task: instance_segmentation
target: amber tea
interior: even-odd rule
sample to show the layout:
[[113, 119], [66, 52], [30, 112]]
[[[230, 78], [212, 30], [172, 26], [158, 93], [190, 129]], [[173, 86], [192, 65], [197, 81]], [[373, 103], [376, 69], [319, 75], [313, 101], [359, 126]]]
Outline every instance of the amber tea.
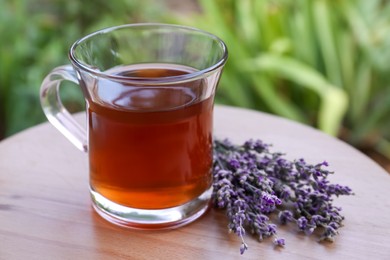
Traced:
[[[155, 209], [168, 208], [184, 204], [201, 194], [211, 186], [212, 142], [212, 128], [213, 96], [206, 97], [206, 85], [204, 79], [197, 79], [189, 82], [162, 87], [144, 86], [134, 84], [116, 87], [113, 81], [100, 81], [95, 88], [97, 99], [88, 102], [90, 174], [91, 188], [107, 199], [118, 204], [134, 208], [145, 209]], [[181, 66], [154, 64], [116, 68], [110, 72], [127, 77], [148, 79], [172, 77], [194, 72], [191, 68]]]

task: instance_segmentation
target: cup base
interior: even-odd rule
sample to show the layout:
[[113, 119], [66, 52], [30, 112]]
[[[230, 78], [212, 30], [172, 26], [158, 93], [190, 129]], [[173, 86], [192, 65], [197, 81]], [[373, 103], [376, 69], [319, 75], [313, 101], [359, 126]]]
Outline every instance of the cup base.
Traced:
[[212, 187], [198, 197], [187, 203], [179, 206], [165, 209], [151, 210], [132, 208], [121, 205], [111, 201], [99, 194], [91, 188], [90, 191], [92, 200], [92, 204], [95, 210], [101, 217], [114, 224], [128, 228], [146, 230], [150, 230], [173, 229], [190, 223], [197, 219], [207, 211], [212, 192]]

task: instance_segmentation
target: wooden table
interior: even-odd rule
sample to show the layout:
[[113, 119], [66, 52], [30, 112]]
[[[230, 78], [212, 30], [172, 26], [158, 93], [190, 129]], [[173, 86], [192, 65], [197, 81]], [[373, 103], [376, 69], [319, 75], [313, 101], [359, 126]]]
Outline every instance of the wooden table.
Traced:
[[215, 135], [221, 138], [227, 137], [237, 144], [249, 138], [259, 138], [274, 145], [272, 151], [287, 152], [286, 157], [291, 159], [304, 157], [308, 162], [315, 163], [327, 160], [330, 164], [330, 169], [337, 173], [330, 178], [332, 182], [350, 186], [357, 195], [337, 198], [335, 204], [343, 208], [343, 214], [346, 218], [344, 225], [334, 243], [318, 243], [316, 236], [306, 236], [298, 233], [293, 226], [279, 227], [279, 235], [287, 240], [285, 248], [275, 249], [270, 239], [260, 243], [255, 238], [249, 237], [245, 238], [250, 248], [242, 257], [239, 253], [240, 240], [233, 234], [227, 233], [227, 222], [223, 212], [212, 209], [205, 215], [190, 225], [171, 231], [144, 232], [125, 229], [113, 225], [100, 218], [91, 208], [88, 189], [88, 173], [87, 156], [79, 151], [48, 123], [37, 126], [4, 140], [0, 144], [0, 259], [216, 259], [390, 259], [390, 175], [367, 157], [347, 144], [306, 126], [273, 116], [248, 110], [218, 106], [215, 112]]

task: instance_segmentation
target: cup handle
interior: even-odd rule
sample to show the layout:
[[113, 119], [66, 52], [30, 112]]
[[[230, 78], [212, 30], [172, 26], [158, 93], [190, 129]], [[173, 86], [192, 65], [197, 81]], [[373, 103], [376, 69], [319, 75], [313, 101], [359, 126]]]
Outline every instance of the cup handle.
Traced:
[[65, 65], [56, 68], [49, 73], [45, 78], [42, 83], [40, 91], [40, 97], [41, 105], [46, 116], [50, 123], [55, 127], [72, 143], [79, 149], [84, 152], [88, 152], [88, 146], [86, 130], [75, 120], [62, 104], [59, 93], [59, 88], [63, 79], [79, 85], [79, 82], [75, 71], [71, 65]]

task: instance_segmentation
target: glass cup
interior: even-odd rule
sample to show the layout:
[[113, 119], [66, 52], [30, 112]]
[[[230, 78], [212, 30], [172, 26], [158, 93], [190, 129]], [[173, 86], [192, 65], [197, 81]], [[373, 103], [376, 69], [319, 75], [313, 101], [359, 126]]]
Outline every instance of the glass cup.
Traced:
[[[182, 226], [200, 217], [208, 208], [212, 187], [212, 136], [214, 95], [222, 70], [227, 58], [227, 49], [223, 41], [211, 34], [197, 29], [182, 26], [163, 24], [131, 24], [100, 30], [77, 41], [71, 46], [69, 53], [71, 64], [55, 68], [43, 81], [40, 94], [42, 107], [49, 121], [77, 147], [89, 155], [90, 189], [93, 208], [105, 219], [115, 224], [138, 229], [162, 229]], [[77, 123], [62, 105], [59, 95], [59, 87], [64, 80], [73, 82], [79, 85], [85, 98], [87, 114], [87, 126], [86, 130]]]

